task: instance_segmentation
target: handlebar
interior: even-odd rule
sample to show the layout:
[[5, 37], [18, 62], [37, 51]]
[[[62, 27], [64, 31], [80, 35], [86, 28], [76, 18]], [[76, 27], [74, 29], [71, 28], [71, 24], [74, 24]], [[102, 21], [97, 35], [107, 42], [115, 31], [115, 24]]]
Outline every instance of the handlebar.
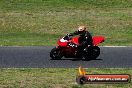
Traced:
[[64, 38], [64, 40], [65, 40], [69, 41], [71, 38], [72, 37], [67, 34]]

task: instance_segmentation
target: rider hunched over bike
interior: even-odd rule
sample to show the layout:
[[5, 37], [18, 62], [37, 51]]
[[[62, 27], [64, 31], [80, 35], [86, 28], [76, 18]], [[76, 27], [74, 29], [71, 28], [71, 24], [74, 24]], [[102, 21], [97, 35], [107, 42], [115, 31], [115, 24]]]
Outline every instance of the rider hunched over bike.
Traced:
[[[87, 30], [86, 32], [86, 27], [84, 26], [79, 26], [77, 31], [76, 31], [72, 33], [68, 34], [65, 36], [59, 39], [58, 38], [57, 44], [58, 42], [58, 45], [52, 49], [50, 53], [50, 57], [54, 60], [61, 59], [62, 57], [69, 58], [79, 58], [83, 59], [84, 58], [86, 60], [96, 59], [100, 54], [100, 49], [97, 45], [100, 43], [101, 43], [105, 40], [103, 36], [91, 36], [91, 35]], [[77, 36], [74, 35], [79, 35], [79, 37]], [[73, 37], [74, 36], [76, 37]]]
[[91, 34], [87, 31], [86, 32], [86, 27], [84, 26], [79, 26], [77, 31], [74, 32], [67, 35], [72, 36], [79, 35], [79, 40], [78, 38], [79, 45], [75, 45], [75, 47], [79, 49], [80, 51], [84, 50], [88, 47], [93, 45], [93, 42]]

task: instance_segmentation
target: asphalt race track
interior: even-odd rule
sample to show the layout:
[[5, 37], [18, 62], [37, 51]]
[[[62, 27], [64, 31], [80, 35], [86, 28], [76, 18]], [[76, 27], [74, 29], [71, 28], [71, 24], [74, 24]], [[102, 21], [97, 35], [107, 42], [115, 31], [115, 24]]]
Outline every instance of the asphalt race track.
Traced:
[[83, 61], [85, 60], [75, 60], [71, 58], [64, 58], [61, 60], [50, 60], [49, 54], [50, 50], [54, 47], [47, 46], [33, 47], [19, 47], [15, 46], [17, 47], [0, 47], [0, 67], [3, 68], [14, 68], [22, 67], [20, 68], [30, 67], [39, 68], [37, 67], [46, 68], [75, 68], [81, 65], [88, 68], [90, 67], [95, 68], [95, 67], [102, 68], [128, 68], [132, 67], [132, 47], [100, 47], [101, 49], [101, 53], [97, 60]]

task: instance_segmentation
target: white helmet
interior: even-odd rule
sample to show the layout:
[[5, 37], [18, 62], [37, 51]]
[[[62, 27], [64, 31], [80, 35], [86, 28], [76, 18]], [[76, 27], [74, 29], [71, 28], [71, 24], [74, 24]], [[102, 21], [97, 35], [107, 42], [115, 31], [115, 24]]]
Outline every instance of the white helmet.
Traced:
[[85, 31], [86, 29], [86, 27], [84, 26], [79, 26], [78, 29], [79, 32]]

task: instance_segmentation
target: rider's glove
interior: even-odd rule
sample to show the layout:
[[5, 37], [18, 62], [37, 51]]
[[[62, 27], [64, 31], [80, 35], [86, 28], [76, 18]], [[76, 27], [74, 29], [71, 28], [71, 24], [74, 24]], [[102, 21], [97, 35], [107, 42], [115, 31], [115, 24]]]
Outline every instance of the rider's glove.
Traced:
[[70, 34], [66, 34], [66, 36], [70, 36]]

